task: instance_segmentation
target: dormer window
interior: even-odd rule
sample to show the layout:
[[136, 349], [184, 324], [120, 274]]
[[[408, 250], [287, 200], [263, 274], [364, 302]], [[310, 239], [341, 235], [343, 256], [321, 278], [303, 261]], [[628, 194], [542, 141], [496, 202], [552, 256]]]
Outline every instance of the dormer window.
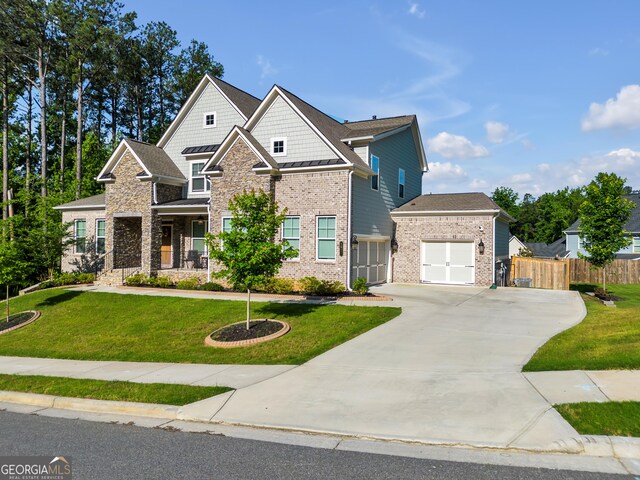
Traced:
[[287, 152], [287, 141], [286, 137], [282, 137], [278, 138], [271, 138], [271, 154], [274, 156], [286, 156]]
[[212, 128], [216, 126], [216, 121], [217, 117], [216, 112], [208, 112], [203, 114], [203, 128]]
[[191, 174], [190, 178], [189, 187], [190, 193], [206, 193], [210, 192], [210, 180], [206, 176], [202, 174], [202, 170], [206, 162], [192, 162], [191, 165]]

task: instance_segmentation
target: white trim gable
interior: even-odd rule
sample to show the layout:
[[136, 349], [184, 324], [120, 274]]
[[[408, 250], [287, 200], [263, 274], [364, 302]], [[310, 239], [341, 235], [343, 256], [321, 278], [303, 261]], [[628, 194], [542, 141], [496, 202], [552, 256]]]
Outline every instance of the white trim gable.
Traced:
[[104, 182], [109, 180], [101, 180], [101, 177], [113, 171], [116, 167], [126, 152], [128, 150], [136, 160], [146, 174], [146, 177], [151, 178], [152, 175], [130, 145], [127, 143], [126, 139], [123, 139], [113, 153], [103, 168], [98, 175], [96, 179], [99, 182]]
[[313, 131], [334, 153], [337, 157], [345, 161], [347, 166], [353, 166], [353, 163], [340, 152], [320, 131], [288, 98], [275, 84], [253, 114], [247, 121], [243, 127], [251, 133], [253, 129], [266, 114], [268, 110], [278, 96], [280, 97]]
[[215, 82], [209, 74], [205, 74], [205, 75], [179, 111], [178, 113], [165, 132], [157, 143], [158, 147], [163, 148], [173, 136], [173, 135], [179, 128], [183, 121], [191, 110], [208, 85], [211, 84], [222, 96], [238, 113], [246, 122], [247, 118], [242, 112], [229, 98]]
[[207, 175], [215, 175], [219, 173], [214, 171], [208, 170], [212, 167], [221, 164], [227, 153], [237, 142], [241, 137], [248, 147], [249, 147], [259, 160], [263, 162], [264, 166], [259, 169], [275, 169], [270, 163], [252, 144], [238, 126], [235, 126], [223, 141], [218, 149], [205, 164], [201, 172]]

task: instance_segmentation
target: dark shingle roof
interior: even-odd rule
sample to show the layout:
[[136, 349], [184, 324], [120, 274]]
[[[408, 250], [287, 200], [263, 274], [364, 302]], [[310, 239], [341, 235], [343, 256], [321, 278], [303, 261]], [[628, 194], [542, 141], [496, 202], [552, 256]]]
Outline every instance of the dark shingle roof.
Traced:
[[563, 237], [549, 244], [542, 242], [525, 242], [526, 247], [534, 253], [534, 257], [543, 258], [555, 258], [556, 256], [563, 258], [567, 255], [566, 244], [566, 239]]
[[428, 194], [419, 196], [411, 200], [399, 207], [393, 210], [395, 212], [430, 211], [463, 211], [486, 210], [501, 210], [499, 206], [489, 197], [485, 193], [474, 192], [472, 193], [434, 194]]
[[220, 144], [216, 144], [212, 145], [208, 145], [196, 146], [187, 147], [182, 150], [181, 154], [184, 155], [194, 154], [207, 153], [213, 153], [219, 148]]
[[193, 198], [169, 201], [157, 204], [156, 206], [200, 206], [207, 205], [209, 201], [209, 197], [205, 198]]
[[346, 163], [341, 159], [328, 159], [326, 160], [298, 161], [294, 162], [285, 162], [279, 164], [279, 168], [284, 169], [289, 168], [312, 167], [319, 166], [340, 165]]
[[350, 131], [347, 127], [327, 115], [304, 101], [295, 95], [283, 88], [279, 86], [278, 87], [287, 97], [302, 113], [327, 139], [340, 153], [352, 163], [369, 170], [368, 165], [349, 147], [342, 142], [342, 138], [346, 138]]
[[[629, 195], [623, 195], [623, 197], [635, 204], [635, 208], [631, 212], [630, 216], [624, 227], [625, 230], [632, 233], [640, 233], [640, 194], [633, 194]], [[571, 226], [564, 231], [567, 233], [577, 233], [580, 226], [580, 221], [578, 218]]]
[[272, 168], [278, 168], [278, 164], [273, 158], [254, 136], [250, 132], [243, 128], [239, 126], [237, 126], [238, 131], [242, 133], [242, 134], [254, 149], [258, 151], [260, 154], [267, 162]]
[[175, 164], [164, 150], [154, 145], [127, 138], [126, 142], [151, 174], [167, 177], [171, 177], [179, 179], [187, 180]]
[[65, 209], [73, 210], [74, 208], [85, 209], [93, 207], [100, 208], [105, 208], [105, 192], [100, 194], [84, 198], [70, 202], [54, 207], [54, 209]]
[[344, 123], [343, 125], [347, 127], [351, 131], [346, 138], [350, 138], [372, 136], [397, 129], [398, 128], [411, 125], [416, 118], [415, 115], [407, 115], [405, 116], [401, 116], [377, 119], [372, 119], [360, 121]]
[[257, 108], [261, 102], [261, 100], [246, 92], [237, 88], [214, 76], [210, 75], [211, 78], [224, 93], [238, 108], [248, 119], [251, 116]]

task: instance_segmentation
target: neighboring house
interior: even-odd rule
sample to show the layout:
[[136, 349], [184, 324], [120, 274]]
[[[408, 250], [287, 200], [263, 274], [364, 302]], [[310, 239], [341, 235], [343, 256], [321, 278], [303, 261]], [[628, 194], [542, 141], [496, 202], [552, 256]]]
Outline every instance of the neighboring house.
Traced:
[[509, 257], [518, 256], [522, 250], [527, 248], [523, 242], [516, 236], [512, 235], [509, 240]]
[[566, 247], [566, 238], [561, 238], [549, 244], [542, 242], [525, 242], [525, 246], [532, 252], [534, 257], [539, 258], [567, 258], [569, 254]]
[[[621, 259], [631, 259], [635, 260], [640, 259], [640, 194], [636, 193], [629, 195], [622, 196], [632, 202], [635, 206], [631, 213], [629, 218], [624, 227], [625, 230], [631, 234], [631, 244], [627, 247], [617, 252], [616, 258]], [[578, 252], [587, 255], [586, 251], [583, 247], [583, 241], [579, 233], [580, 221], [578, 218], [569, 228], [564, 231], [566, 238], [566, 247], [569, 252], [568, 258], [578, 258]]]
[[[508, 257], [508, 217], [484, 194], [421, 195], [422, 174], [429, 171], [416, 116], [412, 115], [340, 123], [283, 88], [275, 85], [261, 101], [221, 80], [206, 75], [156, 145], [123, 139], [96, 179], [106, 185], [104, 194], [59, 206], [65, 223], [72, 221], [76, 246], [63, 257], [63, 270], [72, 270], [73, 260], [84, 252], [89, 239], [99, 245], [105, 267], [116, 281], [124, 270], [179, 278], [198, 274], [205, 281], [218, 266], [207, 261], [205, 234], [230, 228], [229, 200], [236, 194], [259, 189], [269, 192], [288, 215], [279, 235], [300, 251], [298, 257], [285, 262], [280, 271], [282, 277], [298, 278], [311, 275], [350, 285], [355, 278], [364, 277], [372, 284], [394, 280], [410, 282], [428, 281], [490, 285], [496, 257]], [[439, 274], [429, 273], [422, 267], [436, 255], [443, 265]], [[409, 212], [413, 206], [425, 202], [429, 210]], [[464, 265], [464, 274], [452, 267], [460, 260]], [[432, 208], [428, 203], [437, 198], [447, 199]], [[107, 271], [102, 281], [111, 280]]]

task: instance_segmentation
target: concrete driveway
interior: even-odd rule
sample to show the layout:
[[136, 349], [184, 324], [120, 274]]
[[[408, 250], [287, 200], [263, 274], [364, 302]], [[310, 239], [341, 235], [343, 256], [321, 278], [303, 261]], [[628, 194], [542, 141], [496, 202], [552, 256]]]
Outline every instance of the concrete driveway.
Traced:
[[212, 419], [224, 422], [436, 443], [507, 447], [544, 448], [559, 439], [577, 436], [576, 432], [557, 414], [520, 372], [523, 364], [548, 338], [580, 321], [585, 315], [584, 304], [576, 293], [527, 289], [456, 287], [408, 285], [386, 285], [375, 290], [394, 297], [394, 305], [404, 308], [399, 317], [296, 368], [264, 382], [236, 391]]

